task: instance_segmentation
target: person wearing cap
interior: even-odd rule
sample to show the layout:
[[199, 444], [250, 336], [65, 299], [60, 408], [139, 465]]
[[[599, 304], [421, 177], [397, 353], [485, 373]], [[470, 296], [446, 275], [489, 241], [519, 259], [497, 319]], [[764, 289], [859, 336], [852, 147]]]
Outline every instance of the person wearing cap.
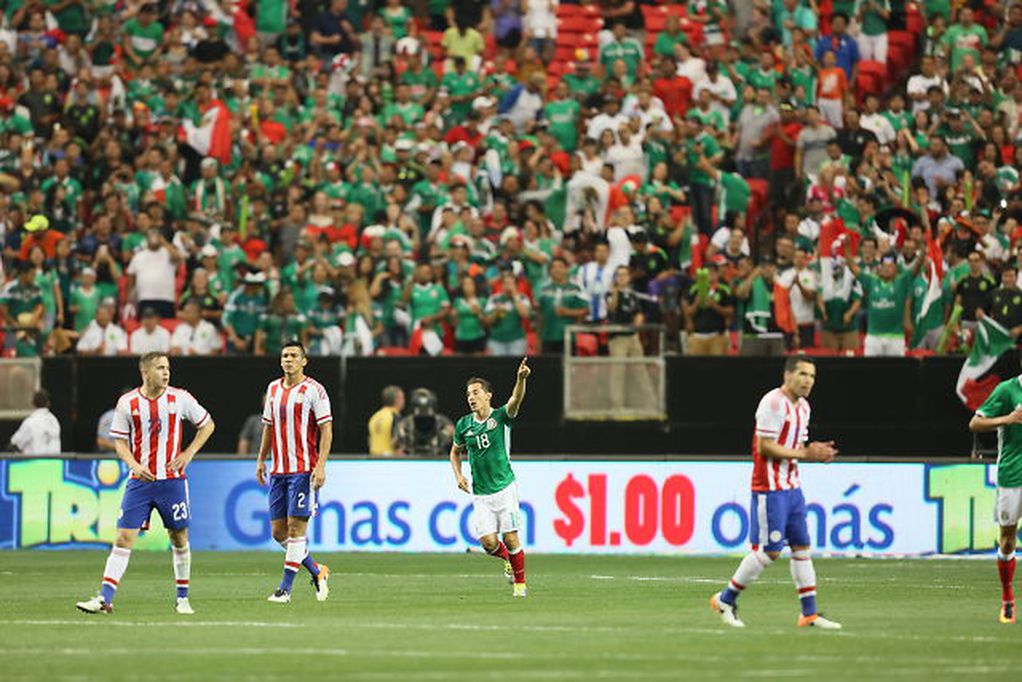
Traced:
[[94, 318], [81, 335], [76, 346], [76, 351], [79, 355], [104, 356], [129, 355], [128, 337], [124, 329], [114, 322], [114, 318], [116, 310], [116, 300], [112, 298], [107, 298], [101, 301]]
[[266, 279], [265, 272], [249, 272], [244, 275], [241, 285], [231, 293], [225, 306], [223, 318], [223, 326], [228, 342], [227, 349], [229, 354], [244, 354], [252, 352], [255, 335], [261, 318], [267, 308]]
[[730, 288], [720, 281], [719, 265], [711, 259], [705, 267], [696, 273], [696, 281], [682, 300], [682, 306], [687, 334], [686, 355], [707, 355], [718, 356], [726, 354], [730, 345], [727, 333], [731, 326], [731, 321], [735, 312], [735, 300]]
[[845, 253], [846, 263], [861, 284], [866, 298], [866, 334], [864, 352], [866, 356], [902, 357], [906, 351], [905, 332], [911, 329], [911, 308], [906, 305], [912, 292], [912, 282], [919, 273], [927, 259], [926, 253], [921, 251], [907, 268], [899, 273], [897, 253], [892, 251], [882, 255], [876, 274], [863, 271], [848, 252]]
[[36, 246], [41, 246], [48, 260], [52, 260], [56, 255], [56, 246], [59, 241], [65, 239], [65, 235], [52, 227], [49, 219], [44, 214], [35, 214], [24, 223], [23, 228], [25, 235], [22, 239], [18, 257], [22, 260], [27, 260], [32, 249]]
[[160, 316], [154, 308], [146, 307], [141, 312], [142, 325], [130, 333], [128, 341], [130, 354], [140, 356], [146, 353], [153, 352], [167, 353], [171, 346], [171, 333], [160, 324]]
[[570, 95], [581, 103], [588, 100], [599, 93], [601, 89], [600, 80], [592, 73], [592, 63], [587, 50], [581, 48], [576, 50], [575, 61], [575, 71], [563, 74], [561, 81], [568, 86]]

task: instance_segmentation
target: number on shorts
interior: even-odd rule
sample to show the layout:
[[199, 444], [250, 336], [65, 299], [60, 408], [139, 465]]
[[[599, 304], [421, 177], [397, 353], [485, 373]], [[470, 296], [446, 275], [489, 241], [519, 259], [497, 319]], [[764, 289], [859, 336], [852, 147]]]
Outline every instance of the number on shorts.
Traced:
[[298, 501], [297, 506], [300, 508], [304, 508], [306, 495], [305, 493], [298, 493], [298, 497], [297, 495]]
[[174, 521], [181, 521], [188, 518], [188, 506], [186, 501], [172, 504], [172, 516]]
[[484, 433], [477, 437], [477, 447], [480, 449], [487, 449], [490, 444], [488, 434]]

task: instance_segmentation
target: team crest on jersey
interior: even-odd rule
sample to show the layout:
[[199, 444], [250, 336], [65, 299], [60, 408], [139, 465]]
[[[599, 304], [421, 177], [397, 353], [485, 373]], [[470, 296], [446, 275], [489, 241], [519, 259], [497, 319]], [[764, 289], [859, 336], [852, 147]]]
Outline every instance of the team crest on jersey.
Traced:
[[489, 418], [486, 423], [486, 429], [489, 430], [495, 429], [497, 425], [496, 421], [493, 418]]

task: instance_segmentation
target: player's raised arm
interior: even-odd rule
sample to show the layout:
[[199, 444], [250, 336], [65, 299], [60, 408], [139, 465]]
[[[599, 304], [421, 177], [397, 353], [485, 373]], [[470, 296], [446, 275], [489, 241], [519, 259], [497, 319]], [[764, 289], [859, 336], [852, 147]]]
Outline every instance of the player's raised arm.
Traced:
[[526, 381], [531, 372], [530, 368], [527, 365], [527, 358], [523, 358], [518, 368], [516, 382], [511, 396], [507, 404], [507, 413], [509, 417], [515, 418], [518, 413], [526, 392]]

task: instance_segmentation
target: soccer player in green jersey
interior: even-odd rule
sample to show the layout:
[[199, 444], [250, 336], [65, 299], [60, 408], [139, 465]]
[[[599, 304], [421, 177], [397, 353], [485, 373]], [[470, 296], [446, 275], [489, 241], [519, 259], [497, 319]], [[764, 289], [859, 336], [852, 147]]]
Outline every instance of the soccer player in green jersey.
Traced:
[[1016, 564], [1015, 551], [1019, 520], [1022, 516], [1022, 375], [999, 384], [975, 413], [968, 426], [972, 432], [998, 431], [997, 488], [994, 514], [996, 523], [1000, 526], [997, 560], [998, 570], [1002, 588], [1002, 604], [999, 617], [1001, 623], [1008, 624], [1016, 622], [1015, 603], [1012, 582]]
[[[485, 552], [504, 561], [505, 574], [513, 583], [513, 597], [526, 597], [525, 556], [518, 534], [521, 519], [517, 486], [510, 462], [511, 427], [525, 396], [527, 379], [531, 371], [524, 357], [517, 371], [516, 384], [506, 405], [495, 409], [491, 406], [492, 394], [491, 385], [486, 379], [472, 377], [466, 383], [467, 399], [471, 412], [457, 421], [450, 457], [458, 488], [473, 495], [474, 516], [477, 534]], [[471, 487], [461, 470], [461, 457], [467, 452], [472, 476]]]

